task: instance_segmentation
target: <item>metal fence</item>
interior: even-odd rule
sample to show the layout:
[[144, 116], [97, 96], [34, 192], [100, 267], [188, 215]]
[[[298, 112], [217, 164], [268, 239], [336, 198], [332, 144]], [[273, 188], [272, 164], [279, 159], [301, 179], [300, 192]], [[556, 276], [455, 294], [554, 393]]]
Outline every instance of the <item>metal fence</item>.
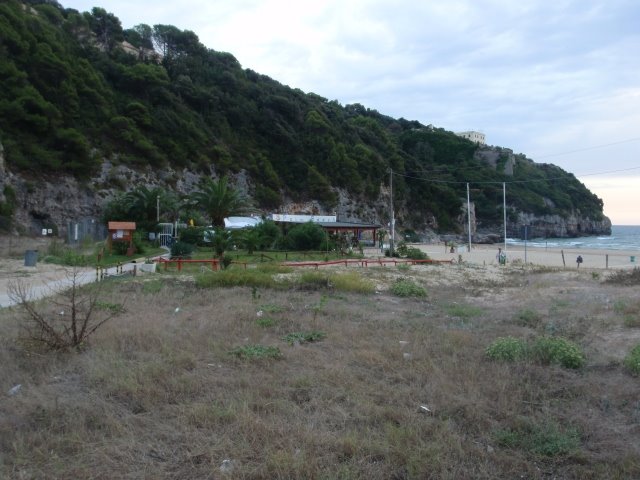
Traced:
[[67, 243], [72, 245], [81, 243], [86, 240], [93, 241], [100, 241], [105, 239], [108, 233], [106, 226], [97, 220], [92, 218], [87, 218], [74, 221], [68, 222], [67, 235]]

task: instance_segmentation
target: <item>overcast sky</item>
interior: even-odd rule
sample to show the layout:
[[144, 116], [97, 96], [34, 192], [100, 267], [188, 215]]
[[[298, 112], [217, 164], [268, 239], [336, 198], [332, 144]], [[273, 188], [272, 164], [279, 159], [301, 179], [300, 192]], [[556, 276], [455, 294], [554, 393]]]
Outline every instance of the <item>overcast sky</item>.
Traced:
[[359, 0], [170, 0], [58, 0], [65, 7], [86, 11], [97, 5], [116, 15], [126, 29], [143, 22], [150, 25], [162, 23], [194, 31], [208, 48], [232, 53], [242, 65], [285, 84], [344, 104], [358, 103], [392, 117], [402, 117], [454, 131], [479, 130], [486, 135], [487, 143], [513, 149], [538, 162], [553, 163], [574, 174], [605, 201], [605, 212], [615, 224], [640, 224], [640, 2], [636, 0], [507, 0], [399, 0], [395, 1]]

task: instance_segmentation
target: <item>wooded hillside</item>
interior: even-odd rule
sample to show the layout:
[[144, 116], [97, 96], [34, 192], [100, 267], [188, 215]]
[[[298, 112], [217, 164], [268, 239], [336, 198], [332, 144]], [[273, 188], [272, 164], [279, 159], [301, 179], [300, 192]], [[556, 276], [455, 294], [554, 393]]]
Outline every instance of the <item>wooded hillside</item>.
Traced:
[[[440, 231], [456, 231], [467, 181], [473, 183], [476, 215], [485, 224], [502, 222], [502, 181], [511, 182], [507, 194], [508, 214], [513, 217], [517, 211], [564, 216], [576, 211], [597, 221], [603, 217], [601, 200], [586, 189], [574, 176], [553, 165], [533, 163], [522, 155], [517, 155], [512, 176], [503, 172], [509, 152], [505, 150], [495, 167], [473, 158], [478, 146], [443, 129], [389, 117], [358, 104], [346, 105], [289, 87], [249, 69], [243, 69], [233, 55], [205, 47], [194, 32], [167, 25], [141, 25], [124, 30], [118, 18], [99, 7], [87, 13], [64, 8], [56, 2], [7, 0], [0, 4], [0, 135], [8, 169], [36, 175], [63, 172], [88, 179], [106, 158], [114, 165], [188, 167], [209, 175], [213, 171], [218, 175], [246, 170], [255, 185], [254, 202], [267, 210], [279, 207], [284, 195], [295, 200], [316, 199], [329, 209], [336, 205], [338, 187], [363, 203], [378, 200], [393, 168], [395, 202], [406, 211], [406, 222], [420, 228], [428, 214], [435, 216]], [[123, 41], [135, 48], [125, 52]]]

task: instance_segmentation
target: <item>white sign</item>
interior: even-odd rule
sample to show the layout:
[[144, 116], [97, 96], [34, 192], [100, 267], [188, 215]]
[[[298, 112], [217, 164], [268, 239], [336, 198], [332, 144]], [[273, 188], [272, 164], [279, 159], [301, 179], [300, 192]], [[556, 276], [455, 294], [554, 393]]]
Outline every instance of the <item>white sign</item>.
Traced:
[[305, 223], [310, 221], [315, 223], [336, 222], [337, 220], [337, 216], [325, 215], [301, 215], [279, 214], [271, 214], [270, 217], [275, 222], [284, 222], [301, 223]]

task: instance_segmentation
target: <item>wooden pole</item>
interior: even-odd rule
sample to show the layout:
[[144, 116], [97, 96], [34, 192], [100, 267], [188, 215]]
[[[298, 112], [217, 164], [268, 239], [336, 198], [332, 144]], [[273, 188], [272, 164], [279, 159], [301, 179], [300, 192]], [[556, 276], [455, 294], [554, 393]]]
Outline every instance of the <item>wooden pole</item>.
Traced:
[[565, 259], [563, 250], [561, 250], [562, 259], [563, 263], [563, 267], [566, 267]]

